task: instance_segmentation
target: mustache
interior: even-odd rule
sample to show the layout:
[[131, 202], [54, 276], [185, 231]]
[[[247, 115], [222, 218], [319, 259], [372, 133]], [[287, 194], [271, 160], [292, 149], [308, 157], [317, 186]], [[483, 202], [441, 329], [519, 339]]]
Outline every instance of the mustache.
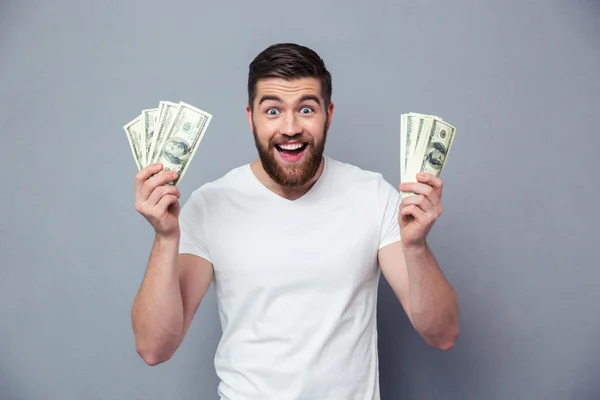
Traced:
[[309, 137], [307, 137], [301, 134], [290, 136], [286, 135], [285, 134], [283, 138], [279, 137], [273, 138], [270, 141], [270, 145], [281, 145], [293, 142], [305, 144], [306, 143], [313, 143], [313, 139]]

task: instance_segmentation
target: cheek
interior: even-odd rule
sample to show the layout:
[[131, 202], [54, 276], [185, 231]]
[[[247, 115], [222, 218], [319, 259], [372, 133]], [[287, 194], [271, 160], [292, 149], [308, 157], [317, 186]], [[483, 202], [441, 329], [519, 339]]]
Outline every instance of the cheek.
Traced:
[[255, 133], [260, 141], [264, 143], [268, 143], [276, 135], [277, 131], [277, 127], [272, 124], [261, 121], [254, 121], [254, 127]]
[[326, 129], [324, 121], [314, 119], [310, 121], [303, 126], [304, 130], [316, 141], [322, 140], [324, 135], [324, 130]]

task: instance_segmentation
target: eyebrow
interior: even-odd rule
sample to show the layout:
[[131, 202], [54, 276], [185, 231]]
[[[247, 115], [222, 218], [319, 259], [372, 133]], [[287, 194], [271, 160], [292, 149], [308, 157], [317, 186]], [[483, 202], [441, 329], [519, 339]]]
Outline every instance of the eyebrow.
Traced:
[[[283, 102], [278, 96], [270, 95], [264, 95], [260, 98], [259, 105], [266, 101], [274, 101], [278, 103], [283, 103]], [[311, 100], [315, 102], [320, 105], [321, 104], [320, 100], [317, 96], [313, 95], [303, 95], [298, 101], [298, 103]]]

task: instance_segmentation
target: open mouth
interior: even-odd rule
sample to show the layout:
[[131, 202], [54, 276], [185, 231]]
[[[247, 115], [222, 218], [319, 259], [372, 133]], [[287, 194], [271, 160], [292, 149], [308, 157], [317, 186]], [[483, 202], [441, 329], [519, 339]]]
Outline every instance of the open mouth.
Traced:
[[301, 159], [308, 145], [307, 143], [289, 143], [285, 144], [274, 145], [283, 160], [289, 162], [295, 162]]

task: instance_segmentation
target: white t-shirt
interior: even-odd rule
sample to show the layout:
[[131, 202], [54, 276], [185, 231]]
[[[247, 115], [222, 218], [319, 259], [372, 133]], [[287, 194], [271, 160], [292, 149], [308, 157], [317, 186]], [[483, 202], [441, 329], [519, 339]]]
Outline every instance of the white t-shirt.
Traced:
[[378, 282], [380, 274], [377, 255], [380, 248], [400, 239], [398, 210], [401, 199], [399, 191], [378, 174], [326, 157], [323, 173], [308, 193], [298, 200], [290, 201], [275, 194], [260, 183], [247, 164], [232, 170], [222, 177], [195, 190], [182, 208], [180, 218], [181, 233], [180, 252], [194, 254], [209, 260], [214, 266], [214, 281], [223, 335], [215, 354], [215, 368], [220, 381], [218, 393], [224, 400], [380, 400], [376, 316]]

